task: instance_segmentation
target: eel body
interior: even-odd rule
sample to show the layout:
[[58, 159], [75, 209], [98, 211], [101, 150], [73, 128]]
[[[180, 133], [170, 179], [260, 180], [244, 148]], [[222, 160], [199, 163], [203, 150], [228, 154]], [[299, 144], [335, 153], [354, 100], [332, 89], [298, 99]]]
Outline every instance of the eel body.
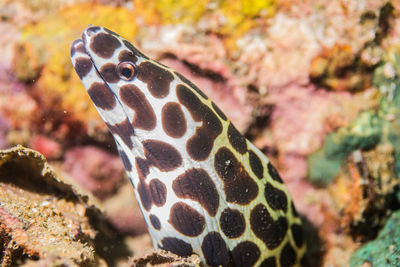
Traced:
[[300, 266], [302, 257], [305, 251], [301, 223], [289, 194], [278, 173], [266, 156], [249, 141], [243, 137], [219, 108], [195, 85], [180, 74], [144, 55], [125, 39], [104, 27], [90, 26], [83, 32], [82, 37], [73, 43], [71, 49], [72, 63], [98, 112], [107, 125], [112, 134], [146, 222], [155, 247], [165, 249], [181, 256], [197, 254], [207, 266], [265, 266], [277, 267]]

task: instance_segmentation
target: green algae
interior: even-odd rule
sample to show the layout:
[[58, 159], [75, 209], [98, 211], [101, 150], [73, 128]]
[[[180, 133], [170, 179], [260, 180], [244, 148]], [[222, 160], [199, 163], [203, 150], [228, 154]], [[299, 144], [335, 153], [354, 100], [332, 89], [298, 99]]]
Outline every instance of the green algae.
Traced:
[[389, 142], [395, 149], [395, 166], [396, 174], [399, 178], [400, 163], [400, 125], [400, 49], [397, 47], [393, 47], [382, 57], [382, 61], [374, 71], [372, 81], [373, 85], [378, 88], [381, 98], [378, 106], [376, 110], [369, 110], [361, 113], [346, 127], [339, 128], [336, 132], [331, 133], [326, 136], [324, 145], [321, 149], [311, 154], [308, 158], [309, 179], [315, 184], [323, 186], [328, 185], [338, 173], [345, 159], [350, 152], [357, 150], [366, 150], [374, 148], [378, 143]]
[[396, 211], [398, 212], [393, 213], [386, 223], [383, 229], [379, 233], [377, 238], [360, 248], [354, 253], [352, 255], [349, 262], [350, 267], [366, 266], [362, 264], [368, 263], [372, 266], [400, 266], [400, 211]]
[[341, 128], [336, 132], [327, 135], [324, 145], [322, 149], [310, 155], [308, 159], [309, 173], [309, 178], [315, 183], [322, 186], [328, 184], [335, 176], [339, 171], [345, 159], [350, 152], [359, 149], [368, 149], [372, 148], [379, 143], [381, 137], [382, 123], [378, 115], [371, 111], [367, 111], [362, 113], [346, 127]]

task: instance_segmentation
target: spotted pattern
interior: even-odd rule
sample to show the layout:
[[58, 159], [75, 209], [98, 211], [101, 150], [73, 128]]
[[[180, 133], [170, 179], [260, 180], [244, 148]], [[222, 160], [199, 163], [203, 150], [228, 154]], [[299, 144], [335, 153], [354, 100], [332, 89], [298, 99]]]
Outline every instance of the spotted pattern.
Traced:
[[225, 266], [228, 264], [229, 258], [229, 252], [227, 246], [227, 245], [221, 236], [218, 232], [209, 232], [204, 238], [201, 246], [203, 254], [205, 258], [208, 265], [215, 266]]
[[205, 160], [209, 156], [211, 151], [214, 144], [215, 139], [222, 131], [222, 124], [218, 118], [207, 105], [203, 104], [197, 96], [186, 86], [182, 85], [178, 85], [176, 91], [177, 89], [177, 95], [180, 102], [181, 103], [188, 108], [193, 117], [195, 121], [202, 121], [202, 126], [196, 129], [195, 134], [188, 140], [187, 145], [187, 150], [189, 155], [195, 160]]
[[208, 98], [199, 88], [185, 77], [179, 73], [178, 72], [174, 72], [181, 80], [184, 83], [194, 90], [197, 94], [199, 94], [202, 98], [207, 100]]
[[133, 128], [128, 119], [126, 119], [120, 123], [113, 125], [106, 123], [109, 129], [114, 136], [117, 135], [118, 135], [127, 146], [132, 149], [133, 148], [133, 144], [132, 139], [131, 139], [134, 134], [134, 132]]
[[137, 76], [138, 79], [146, 83], [148, 89], [153, 96], [157, 98], [163, 98], [168, 95], [171, 81], [173, 80], [173, 75], [168, 71], [156, 65], [149, 62], [142, 62], [137, 68], [138, 75]]
[[116, 103], [115, 97], [114, 97], [112, 92], [108, 89], [107, 85], [103, 83], [93, 83], [91, 87], [88, 89], [88, 93], [94, 104], [98, 107], [104, 110], [111, 110], [115, 107]]
[[154, 228], [154, 229], [159, 230], [161, 229], [161, 223], [157, 216], [153, 214], [152, 213], [149, 217], [151, 223]]
[[101, 75], [107, 83], [115, 83], [119, 81], [119, 77], [116, 73], [116, 65], [112, 63], [108, 63], [104, 65], [101, 67], [100, 72]]
[[145, 210], [150, 211], [151, 208], [153, 204], [160, 207], [164, 205], [166, 200], [166, 195], [167, 193], [165, 185], [159, 180], [157, 179], [153, 179], [148, 185], [146, 181], [142, 180], [139, 182], [137, 190], [138, 190], [139, 196]]
[[[71, 48], [72, 63], [97, 109], [115, 138], [118, 150], [138, 198], [138, 202], [144, 215], [155, 246], [165, 249], [182, 256], [190, 256], [193, 252], [199, 255], [203, 263], [212, 266], [249, 266], [276, 267], [299, 266], [305, 250], [305, 243], [302, 236], [301, 221], [280, 176], [276, 170], [249, 141], [244, 138], [219, 108], [195, 85], [180, 74], [148, 58], [130, 43], [113, 32], [102, 27], [92, 26], [85, 30], [81, 40], [74, 41]], [[130, 73], [121, 72], [129, 66]]]
[[254, 266], [260, 256], [260, 250], [256, 244], [252, 242], [248, 241], [244, 241], [244, 242], [239, 243], [231, 252], [232, 257], [235, 264], [235, 266]]
[[134, 47], [131, 43], [126, 40], [123, 40], [123, 44], [125, 45], [127, 49], [129, 49], [132, 54], [133, 52], [133, 54], [145, 59], [149, 59], [149, 58]]
[[277, 266], [276, 259], [274, 256], [270, 256], [272, 257], [269, 257], [262, 261], [262, 264], [261, 262], [260, 267], [275, 267]]
[[90, 71], [92, 68], [92, 63], [90, 59], [81, 57], [82, 58], [77, 58], [76, 62], [76, 66], [75, 67], [79, 76], [81, 79], [87, 75]]
[[247, 147], [246, 140], [234, 126], [230, 122], [228, 129], [228, 138], [233, 148], [240, 153], [243, 154], [247, 152]]
[[193, 250], [192, 246], [188, 243], [180, 239], [173, 237], [166, 237], [161, 240], [161, 248], [162, 248], [178, 255], [184, 257], [190, 256], [193, 252]]
[[135, 111], [135, 115], [132, 123], [133, 127], [146, 130], [151, 130], [155, 128], [156, 124], [156, 117], [154, 112], [150, 104], [144, 94], [139, 88], [134, 85], [129, 84], [121, 87], [120, 92], [119, 92], [122, 102]]
[[281, 252], [280, 259], [280, 261], [281, 267], [289, 267], [293, 266], [296, 262], [296, 253], [295, 251], [289, 243], [287, 243], [283, 248]]
[[[72, 59], [75, 55], [75, 53], [77, 53], [86, 54], [86, 50], [82, 41], [82, 40], [77, 39], [79, 40], [76, 40], [72, 43], [70, 53], [71, 53], [71, 57]], [[82, 75], [81, 71], [83, 71], [79, 68], [76, 68], [79, 66], [78, 61], [79, 57], [75, 59], [77, 60], [74, 66], [75, 69], [79, 77], [82, 79], [85, 75]], [[89, 58], [85, 57], [86, 58], [91, 62]]]
[[287, 233], [288, 227], [287, 218], [281, 217], [275, 221], [270, 215], [265, 205], [259, 203], [252, 211], [250, 216], [250, 220], [251, 228], [255, 235], [263, 241], [269, 249], [273, 249], [280, 245]]
[[121, 51], [118, 57], [120, 62], [127, 62], [136, 63], [138, 59], [137, 58], [131, 51], [127, 50], [122, 50], [124, 51]]
[[150, 211], [151, 208], [153, 203], [152, 198], [149, 187], [146, 182], [142, 181], [141, 180], [138, 184], [137, 189], [140, 199], [140, 201], [142, 205], [145, 210]]
[[147, 140], [142, 143], [145, 153], [146, 158], [150, 161], [151, 165], [156, 166], [159, 170], [167, 172], [173, 170], [181, 165], [182, 161], [182, 158], [180, 154], [174, 147], [167, 143], [161, 141], [155, 140]]
[[179, 104], [175, 102], [170, 102], [166, 104], [165, 104], [163, 108], [162, 109], [162, 115], [161, 119], [163, 128], [165, 132], [167, 135], [175, 138], [179, 138], [183, 136], [185, 134], [187, 125], [186, 123], [186, 119], [182, 110]]
[[165, 184], [161, 182], [161, 181], [157, 179], [150, 180], [149, 187], [152, 199], [152, 201], [155, 205], [160, 207], [164, 205], [166, 201], [167, 190]]
[[303, 244], [304, 242], [303, 238], [303, 234], [301, 226], [297, 224], [293, 224], [291, 227], [292, 233], [296, 246], [300, 248]]
[[213, 110], [214, 108], [214, 110], [219, 116], [222, 120], [226, 121], [228, 120], [226, 116], [225, 115], [214, 102], [211, 103]]
[[249, 160], [251, 169], [253, 172], [257, 177], [257, 178], [262, 179], [264, 170], [262, 163], [259, 157], [251, 150], [249, 150]]
[[226, 208], [221, 214], [220, 220], [219, 221], [221, 229], [228, 238], [235, 238], [239, 237], [244, 233], [245, 229], [245, 220], [243, 214], [238, 210], [233, 209], [229, 208]]
[[132, 165], [128, 157], [124, 151], [120, 150], [119, 151], [120, 156], [125, 168], [127, 171], [131, 171], [132, 169]]
[[90, 49], [97, 55], [100, 57], [105, 58], [110, 58], [114, 54], [115, 50], [121, 46], [120, 42], [117, 38], [112, 35], [104, 33], [99, 33], [94, 36], [90, 45]]
[[210, 177], [207, 172], [202, 169], [193, 168], [187, 171], [183, 174], [176, 178], [173, 183], [172, 188], [177, 196], [181, 198], [190, 199], [199, 202], [204, 209], [212, 216], [216, 216], [215, 215], [219, 206], [219, 195], [215, 185]]
[[287, 198], [285, 193], [271, 185], [271, 183], [266, 183], [265, 188], [264, 195], [266, 200], [270, 207], [276, 210], [280, 209], [281, 210], [285, 212], [287, 211]]
[[279, 174], [275, 168], [271, 163], [268, 163], [268, 170], [271, 177], [271, 178], [280, 183], [284, 183], [283, 182]]
[[195, 237], [202, 233], [205, 227], [205, 218], [198, 212], [194, 209], [188, 205], [182, 202], [178, 202], [172, 206], [170, 213], [169, 221], [174, 228], [181, 233], [186, 236]]
[[224, 183], [224, 191], [226, 195], [226, 201], [244, 205], [249, 204], [252, 200], [256, 198], [258, 194], [258, 187], [256, 182], [251, 178], [246, 170], [240, 162], [236, 158], [232, 152], [226, 147], [222, 147], [216, 152], [214, 166], [217, 173]]
[[147, 176], [149, 173], [149, 166], [146, 159], [138, 158], [139, 157], [135, 158], [135, 167], [138, 175], [140, 179], [140, 180], [144, 180]]

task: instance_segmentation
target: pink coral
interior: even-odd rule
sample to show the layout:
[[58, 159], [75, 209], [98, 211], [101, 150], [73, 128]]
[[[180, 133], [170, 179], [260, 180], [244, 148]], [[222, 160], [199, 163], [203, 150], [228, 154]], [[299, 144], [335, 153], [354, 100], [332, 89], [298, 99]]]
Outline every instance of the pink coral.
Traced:
[[58, 158], [61, 154], [62, 153], [61, 146], [59, 143], [45, 136], [39, 135], [32, 137], [30, 141], [31, 148], [39, 152], [45, 156], [48, 160]]
[[88, 146], [84, 147], [77, 147], [67, 151], [65, 154], [65, 160], [63, 166], [63, 170], [70, 174], [82, 187], [88, 190], [101, 199], [103, 199], [109, 196], [116, 191], [118, 184], [124, 176], [124, 168], [119, 156], [111, 154], [93, 146]]

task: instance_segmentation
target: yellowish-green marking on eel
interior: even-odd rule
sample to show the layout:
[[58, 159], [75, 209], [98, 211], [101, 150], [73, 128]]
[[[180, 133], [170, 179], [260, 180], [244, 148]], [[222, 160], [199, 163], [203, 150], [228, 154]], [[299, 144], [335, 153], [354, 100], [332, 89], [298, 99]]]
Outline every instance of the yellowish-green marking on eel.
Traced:
[[264, 266], [278, 267], [300, 266], [305, 249], [302, 233], [301, 221], [297, 214], [288, 192], [279, 175], [266, 156], [249, 141], [243, 137], [218, 107], [195, 85], [180, 74], [144, 55], [125, 39], [104, 27], [90, 26], [83, 33], [82, 38], [72, 43], [71, 54], [72, 63], [97, 110], [113, 135], [121, 158], [132, 184], [155, 247], [165, 249], [181, 256], [188, 256], [194, 253], [200, 256], [204, 264], [211, 266]]

